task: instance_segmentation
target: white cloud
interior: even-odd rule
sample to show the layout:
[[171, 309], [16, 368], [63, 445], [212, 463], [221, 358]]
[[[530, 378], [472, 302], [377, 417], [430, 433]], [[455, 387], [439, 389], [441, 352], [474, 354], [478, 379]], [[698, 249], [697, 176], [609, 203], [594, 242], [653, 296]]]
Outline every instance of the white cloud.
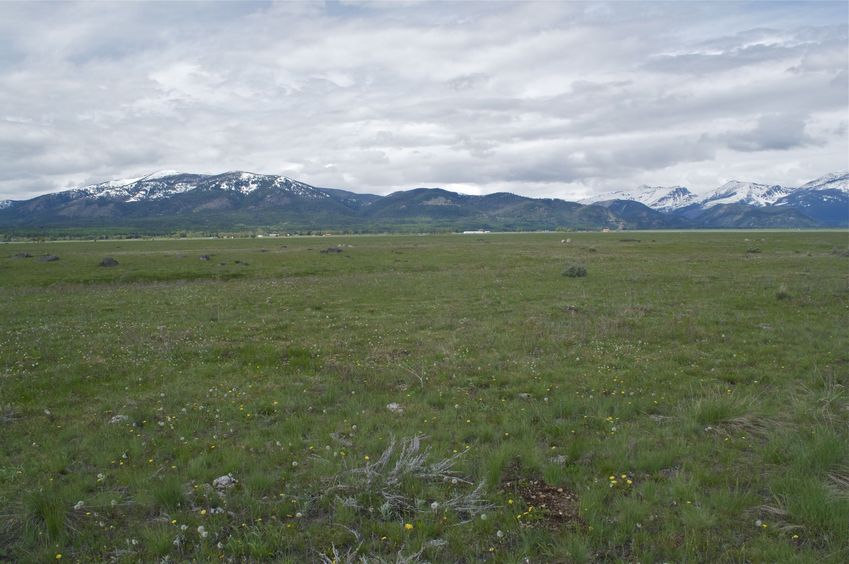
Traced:
[[697, 190], [710, 189], [730, 177], [793, 184], [847, 166], [847, 8], [845, 4], [580, 3], [287, 3], [0, 4], [0, 152], [0, 199], [25, 197], [86, 182], [138, 175], [161, 168], [206, 172], [240, 169], [289, 175], [312, 184], [381, 193], [418, 186], [441, 186], [475, 194], [506, 190], [529, 195], [570, 197], [641, 184], [685, 184]]

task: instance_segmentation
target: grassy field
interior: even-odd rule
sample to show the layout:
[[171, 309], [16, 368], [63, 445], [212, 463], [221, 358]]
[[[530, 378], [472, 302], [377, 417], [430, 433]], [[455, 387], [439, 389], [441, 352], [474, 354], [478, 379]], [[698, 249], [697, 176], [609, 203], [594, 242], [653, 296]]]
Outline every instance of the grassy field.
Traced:
[[[663, 561], [846, 562], [849, 558], [849, 263], [846, 232], [631, 233], [392, 236], [7, 244], [0, 250], [0, 561], [212, 561], [525, 562]], [[564, 276], [567, 266], [586, 266], [586, 276]], [[120, 263], [109, 269], [97, 264], [108, 255]]]

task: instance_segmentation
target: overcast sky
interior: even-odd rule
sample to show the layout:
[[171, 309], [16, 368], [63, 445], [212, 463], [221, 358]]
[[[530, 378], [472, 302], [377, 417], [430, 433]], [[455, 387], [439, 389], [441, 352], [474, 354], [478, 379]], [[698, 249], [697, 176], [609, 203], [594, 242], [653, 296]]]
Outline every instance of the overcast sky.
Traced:
[[384, 194], [400, 189], [437, 186], [468, 193], [513, 192], [525, 195], [573, 199], [613, 189], [682, 184], [700, 193], [733, 179], [797, 185], [826, 173], [849, 168], [849, 93], [846, 1], [823, 3], [764, 2], [586, 3], [366, 3], [362, 2], [292, 3], [0, 3], [0, 198], [21, 199], [64, 188], [167, 169], [207, 173], [239, 170], [286, 175], [313, 185]]

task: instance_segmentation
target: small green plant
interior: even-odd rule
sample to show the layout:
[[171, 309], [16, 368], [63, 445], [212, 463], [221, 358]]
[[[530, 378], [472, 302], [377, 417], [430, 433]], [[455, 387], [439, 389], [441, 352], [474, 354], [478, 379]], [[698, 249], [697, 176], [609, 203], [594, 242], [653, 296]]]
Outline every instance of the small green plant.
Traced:
[[563, 276], [572, 278], [581, 277], [585, 277], [587, 274], [587, 270], [585, 266], [580, 264], [568, 264], [562, 272]]
[[54, 492], [46, 492], [42, 490], [38, 490], [29, 495], [25, 502], [26, 512], [30, 523], [46, 533], [47, 538], [53, 540], [57, 539], [65, 533], [66, 528], [67, 510], [61, 498], [56, 496]]
[[174, 510], [182, 506], [185, 499], [185, 495], [182, 490], [182, 484], [175, 478], [169, 478], [152, 484], [152, 494], [155, 501], [158, 506], [165, 510]]

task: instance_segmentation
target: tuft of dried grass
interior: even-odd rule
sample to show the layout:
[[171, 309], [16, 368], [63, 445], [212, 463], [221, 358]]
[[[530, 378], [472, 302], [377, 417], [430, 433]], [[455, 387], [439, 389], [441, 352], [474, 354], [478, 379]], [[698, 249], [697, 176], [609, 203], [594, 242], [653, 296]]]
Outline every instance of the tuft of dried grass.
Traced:
[[[432, 460], [430, 447], [422, 447], [423, 436], [418, 435], [399, 441], [393, 439], [377, 460], [340, 472], [332, 477], [324, 495], [333, 494], [337, 500], [345, 506], [357, 510], [376, 508], [384, 519], [395, 519], [411, 513], [429, 510], [431, 505], [415, 495], [415, 484], [437, 483], [441, 482], [466, 489], [437, 502], [438, 506], [446, 510], [452, 510], [465, 518], [465, 522], [494, 507], [484, 499], [485, 485], [482, 481], [471, 489], [473, 482], [453, 468], [467, 450], [446, 458]], [[448, 491], [457, 492], [457, 487]]]

